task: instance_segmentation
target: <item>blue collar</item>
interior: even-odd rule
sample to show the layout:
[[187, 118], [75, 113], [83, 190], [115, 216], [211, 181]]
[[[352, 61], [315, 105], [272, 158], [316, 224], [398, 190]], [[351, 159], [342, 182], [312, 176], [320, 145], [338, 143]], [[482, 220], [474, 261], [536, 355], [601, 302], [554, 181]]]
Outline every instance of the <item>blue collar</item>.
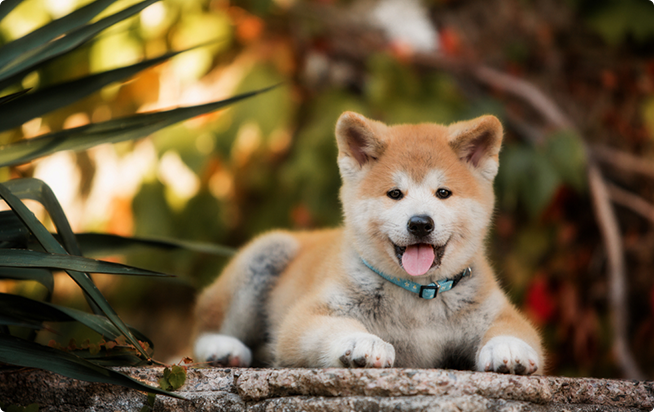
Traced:
[[430, 300], [434, 298], [439, 294], [450, 290], [457, 285], [460, 280], [465, 277], [471, 275], [471, 268], [468, 267], [451, 279], [446, 279], [431, 283], [427, 285], [422, 285], [407, 279], [403, 279], [389, 276], [378, 270], [368, 263], [365, 259], [361, 258], [362, 262], [371, 270], [386, 280], [410, 292], [418, 294], [420, 298]]

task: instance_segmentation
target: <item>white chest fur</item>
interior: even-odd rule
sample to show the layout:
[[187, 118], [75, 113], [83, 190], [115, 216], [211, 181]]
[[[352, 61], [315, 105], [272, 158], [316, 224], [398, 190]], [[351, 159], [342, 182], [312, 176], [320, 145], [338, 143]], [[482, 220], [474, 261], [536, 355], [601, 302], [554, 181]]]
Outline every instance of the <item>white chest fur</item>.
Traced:
[[429, 368], [438, 367], [448, 367], [464, 369], [474, 368], [475, 357], [483, 336], [496, 314], [488, 308], [495, 306], [477, 300], [477, 288], [474, 277], [464, 278], [454, 289], [443, 293], [431, 300], [426, 300], [385, 280], [361, 264], [351, 268], [351, 288], [336, 288], [331, 290], [328, 302], [333, 315], [352, 317], [363, 323], [369, 331], [394, 346], [396, 354], [395, 367], [409, 366]]

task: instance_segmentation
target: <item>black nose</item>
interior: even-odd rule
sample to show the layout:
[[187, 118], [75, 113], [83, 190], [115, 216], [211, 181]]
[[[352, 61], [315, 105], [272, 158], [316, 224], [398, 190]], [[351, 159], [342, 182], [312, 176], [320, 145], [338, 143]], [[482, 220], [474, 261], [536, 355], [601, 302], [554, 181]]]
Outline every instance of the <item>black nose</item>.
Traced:
[[420, 237], [424, 237], [430, 234], [434, 229], [434, 224], [433, 219], [426, 215], [418, 215], [410, 218], [407, 224], [407, 228], [410, 233], [415, 236]]

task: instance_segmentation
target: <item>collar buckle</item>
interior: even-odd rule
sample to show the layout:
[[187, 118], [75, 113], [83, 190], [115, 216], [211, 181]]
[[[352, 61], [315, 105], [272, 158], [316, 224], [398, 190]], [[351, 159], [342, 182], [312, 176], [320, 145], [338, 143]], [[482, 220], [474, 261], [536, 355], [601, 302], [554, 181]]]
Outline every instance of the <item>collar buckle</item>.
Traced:
[[[433, 283], [426, 285], [422, 285], [420, 286], [419, 297], [428, 300], [435, 298], [438, 294], [439, 293], [440, 285], [436, 284], [437, 283]], [[427, 291], [427, 294], [425, 294], [425, 291]]]

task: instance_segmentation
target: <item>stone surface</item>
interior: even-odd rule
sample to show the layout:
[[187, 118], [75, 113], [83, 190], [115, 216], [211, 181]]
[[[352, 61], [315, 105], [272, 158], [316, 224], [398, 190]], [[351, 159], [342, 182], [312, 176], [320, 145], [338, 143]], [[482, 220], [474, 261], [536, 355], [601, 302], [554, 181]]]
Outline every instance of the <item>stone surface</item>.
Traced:
[[[654, 382], [550, 377], [529, 377], [447, 370], [375, 369], [222, 369], [214, 368], [198, 369], [190, 368], [186, 383], [178, 392], [185, 400], [156, 396], [155, 411], [339, 411], [472, 411], [483, 410], [504, 412], [515, 411], [651, 411], [654, 407]], [[147, 396], [137, 391], [110, 385], [77, 381], [39, 370], [27, 370], [11, 373], [0, 373], [0, 403], [24, 405], [39, 403], [41, 411], [139, 411], [146, 404]], [[154, 386], [163, 373], [162, 368], [118, 368], [122, 372]]]

